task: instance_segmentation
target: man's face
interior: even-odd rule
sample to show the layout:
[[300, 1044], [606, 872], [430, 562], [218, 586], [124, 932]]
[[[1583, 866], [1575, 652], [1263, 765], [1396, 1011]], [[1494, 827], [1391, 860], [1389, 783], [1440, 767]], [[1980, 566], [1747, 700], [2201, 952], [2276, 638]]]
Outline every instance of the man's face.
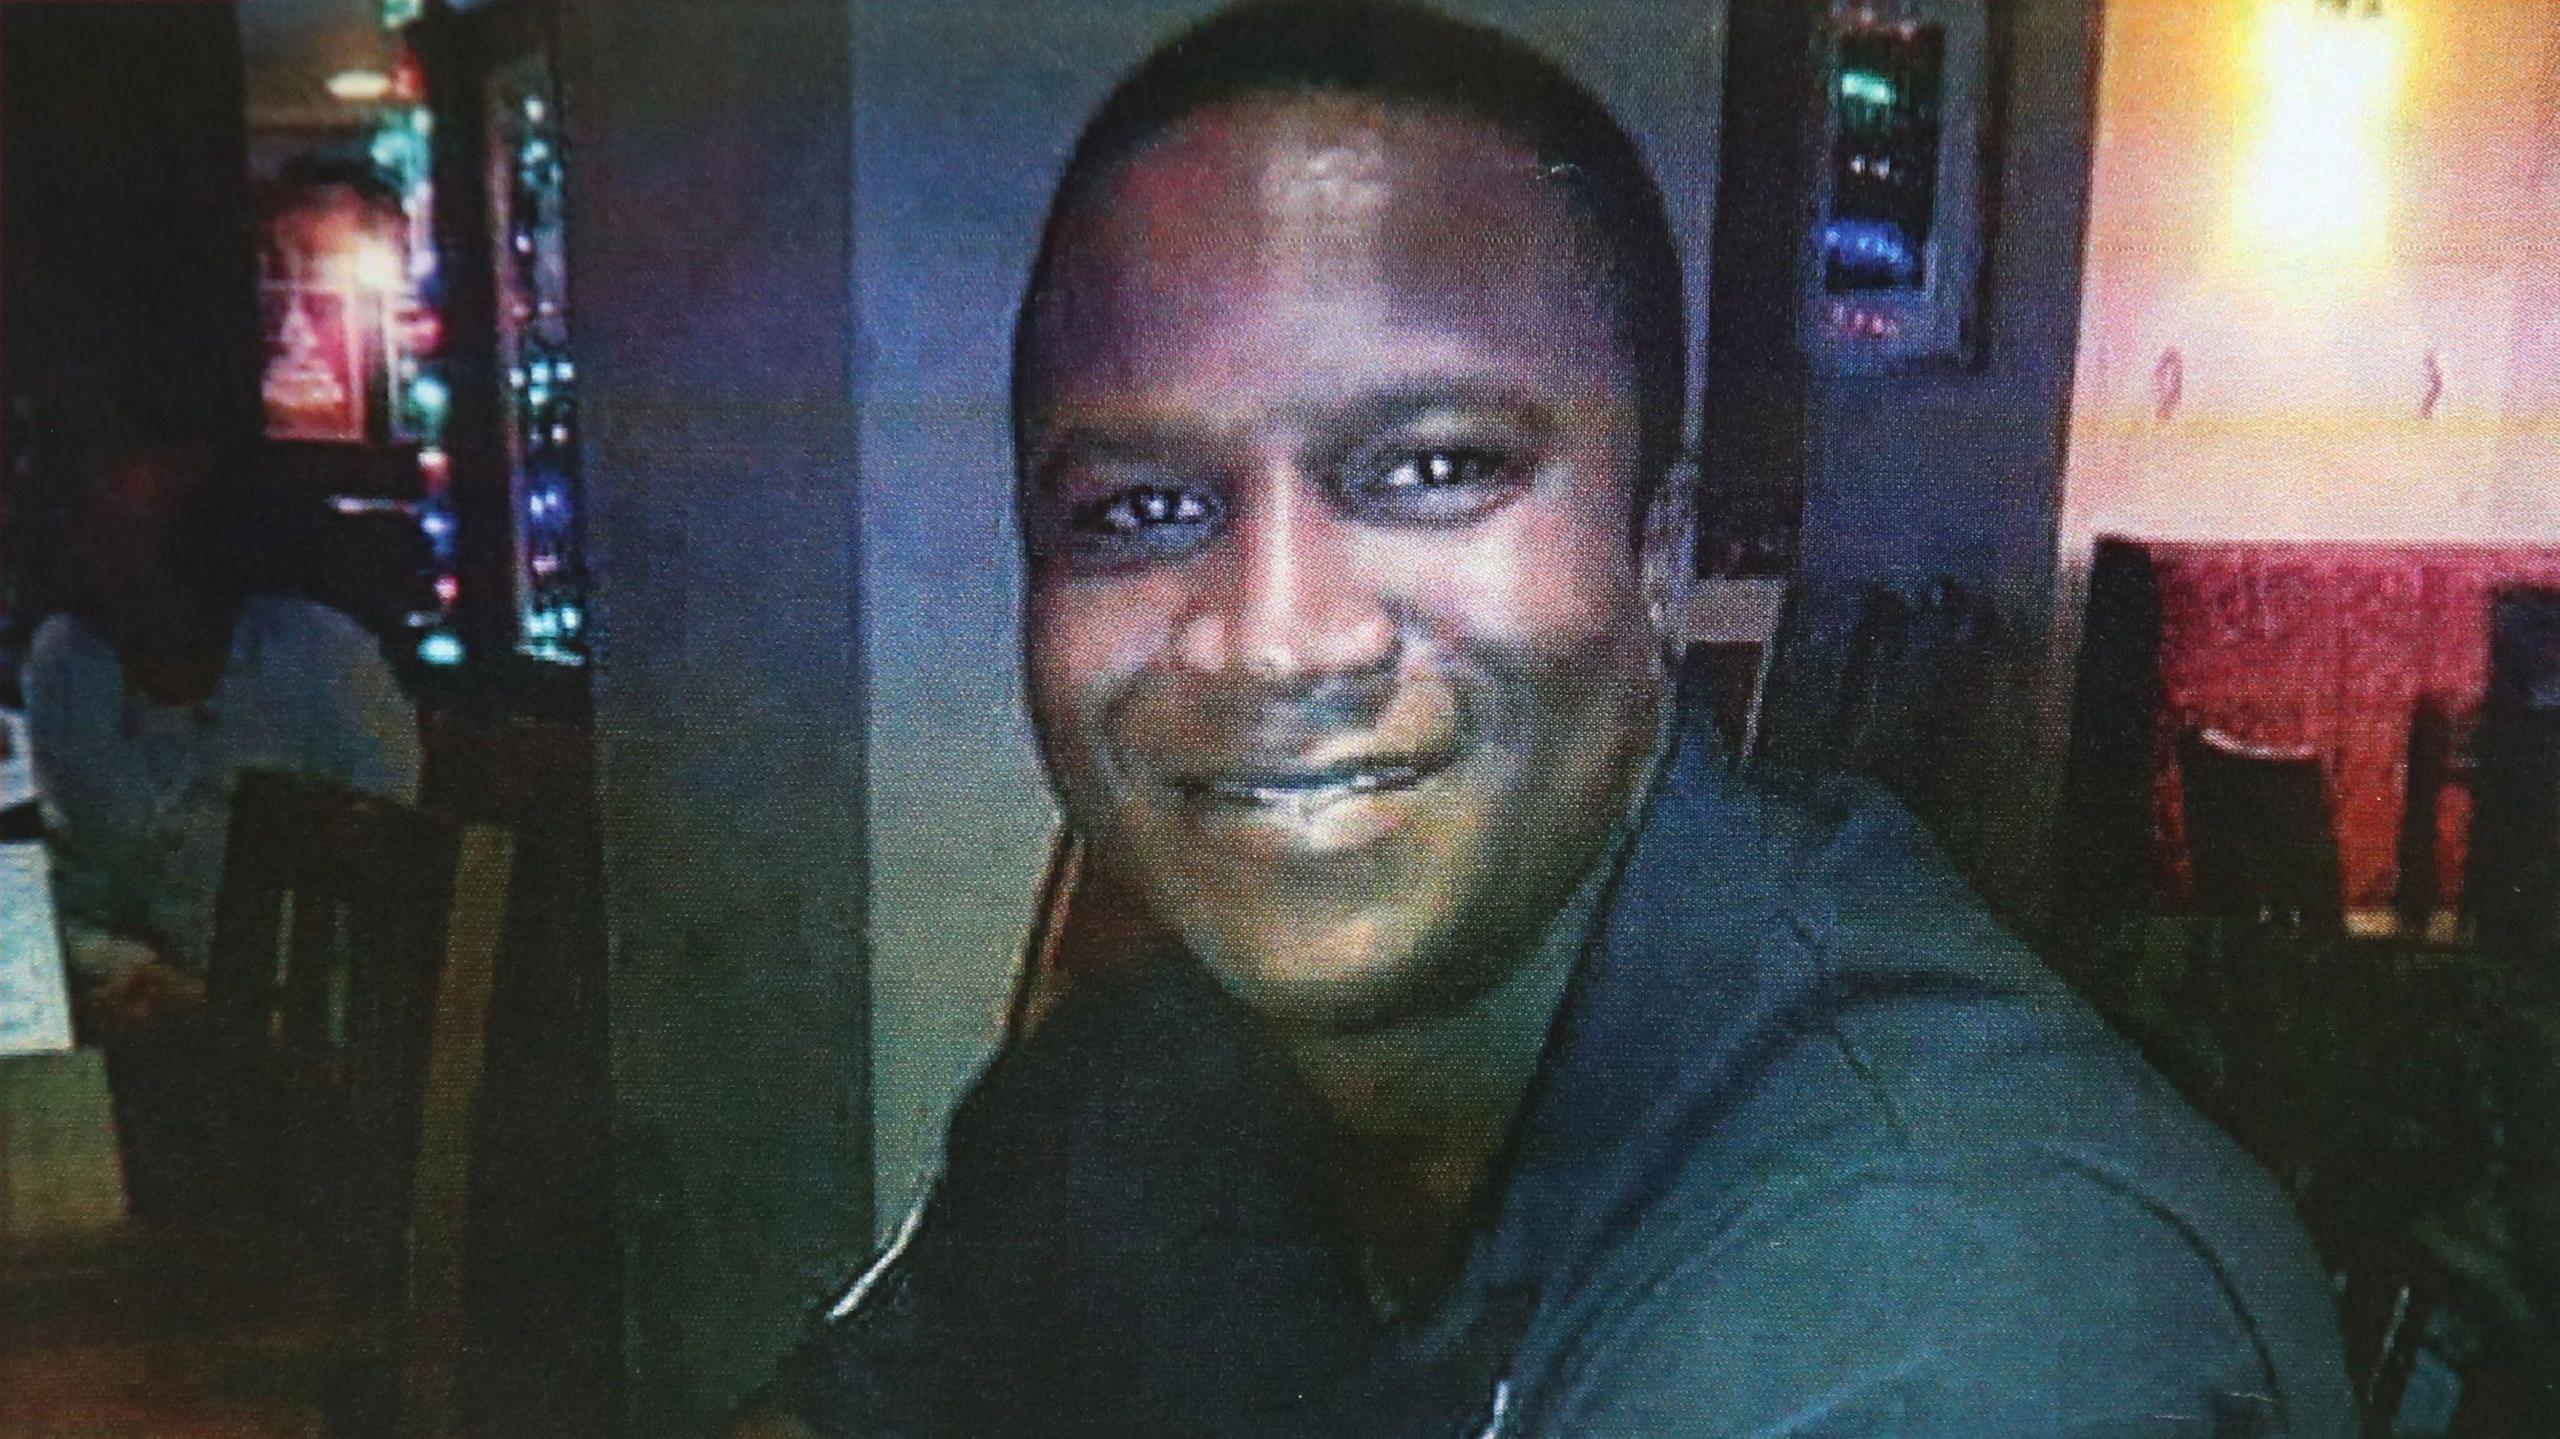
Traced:
[[1028, 699], [1070, 821], [1230, 989], [1274, 1019], [1335, 1030], [1371, 1027], [1462, 1003], [1501, 980], [1602, 852], [1649, 752], [1663, 686], [1630, 519], [1639, 477], [1635, 391], [1562, 201], [1530, 153], [1486, 126], [1345, 97], [1274, 97], [1205, 109], [1123, 165], [1069, 216], [1031, 337], [1024, 518], [1031, 556], [1026, 621]]

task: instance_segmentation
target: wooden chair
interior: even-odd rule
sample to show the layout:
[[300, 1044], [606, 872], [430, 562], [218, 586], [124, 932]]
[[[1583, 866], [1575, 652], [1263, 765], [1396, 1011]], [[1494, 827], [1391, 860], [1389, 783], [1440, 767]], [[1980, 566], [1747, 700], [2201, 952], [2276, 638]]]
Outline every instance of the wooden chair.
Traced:
[[2328, 1135], [2301, 1123], [2301, 1106], [2328, 998], [2313, 974], [2344, 934], [2336, 849], [2322, 768], [2311, 752], [2254, 747], [2207, 728], [2182, 735], [2178, 748], [2196, 906], [2208, 923], [2193, 937], [2175, 1006], [2200, 1028], [2195, 1099], [2297, 1194], [2325, 1168]]
[[275, 774], [244, 777], [235, 794], [209, 974], [209, 1009], [235, 1094], [264, 1113], [238, 1115], [244, 1151], [269, 1165], [287, 1222], [317, 1238], [333, 1272], [336, 1313], [346, 1344], [326, 1401], [334, 1430], [349, 1433], [447, 1434], [459, 1360], [472, 1133], [513, 844], [503, 829], [458, 826], [392, 801], [347, 793]]
[[2179, 747], [2187, 839], [2199, 907], [2212, 918], [2274, 928], [2297, 938], [2332, 938], [2343, 930], [2344, 917], [2337, 848], [2324, 772], [2312, 751], [2252, 745], [2208, 727], [2183, 735]]
[[1788, 593], [1784, 579], [1730, 578], [1699, 581], [1684, 606], [1679, 627], [1681, 661], [1678, 681], [1682, 706], [1706, 709], [1736, 763], [1747, 762], [1759, 749], [1762, 713]]
[[1078, 979], [1105, 973], [1176, 942], [1163, 932], [1142, 899], [1125, 891], [1121, 882], [1093, 862], [1082, 837], [1062, 827], [1053, 835], [1030, 926], [1019, 952], [1003, 1030], [1008, 1041], [1028, 1035]]
[[2464, 890], [2464, 907], [2484, 948], [2509, 957], [2547, 964], [2560, 950], [2560, 590], [2522, 589], [2498, 595], [2494, 606], [2490, 685], [2479, 724], [2477, 797]]
[[2443, 698], [2424, 694], [2413, 707], [2407, 751], [2405, 797], [2398, 849], [2399, 875], [2393, 907], [2404, 934], [2425, 937], [2442, 900], [2439, 883], [2441, 818], [2446, 796], [2471, 792], [2477, 772], [2468, 726], [2458, 722]]

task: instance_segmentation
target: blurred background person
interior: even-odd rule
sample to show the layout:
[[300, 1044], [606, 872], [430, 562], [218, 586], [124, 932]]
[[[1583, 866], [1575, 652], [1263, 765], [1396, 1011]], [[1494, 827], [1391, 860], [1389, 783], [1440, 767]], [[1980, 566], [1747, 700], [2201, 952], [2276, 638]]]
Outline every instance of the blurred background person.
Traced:
[[144, 1218], [197, 1204], [225, 1160], [215, 1141], [200, 1011], [234, 783], [245, 770], [277, 770], [407, 801], [415, 797], [419, 766], [417, 717], [371, 636], [342, 613], [304, 600], [256, 592], [249, 560], [259, 537], [241, 485], [241, 450], [184, 408], [88, 395], [72, 397], [48, 418], [53, 542], [45, 547], [56, 613], [36, 628], [22, 672], [35, 782], [50, 838], [77, 1012], [84, 1038], [107, 1049], [134, 1210]]

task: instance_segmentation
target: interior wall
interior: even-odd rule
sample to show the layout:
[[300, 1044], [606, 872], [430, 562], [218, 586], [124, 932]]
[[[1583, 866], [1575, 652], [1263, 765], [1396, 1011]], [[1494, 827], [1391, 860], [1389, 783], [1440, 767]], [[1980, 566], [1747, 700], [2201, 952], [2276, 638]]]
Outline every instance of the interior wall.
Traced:
[[1862, 587], [1879, 583], [1913, 595], [1944, 579], [1995, 605], [2001, 625], [1955, 742], [1924, 762], [1962, 768], [1945, 786], [1966, 797], [1961, 833], [1949, 837], [1970, 874], [2006, 916], [2031, 928], [2042, 918], [2045, 831], [2059, 776], [2063, 735], [2041, 674], [2055, 601], [2055, 548], [2077, 340], [2099, 0], [1994, 0], [1992, 26], [2007, 33], [1997, 132], [1997, 186], [1984, 307], [1985, 355], [1975, 371], [1815, 378], [1810, 398], [1796, 649], [1773, 686], [1773, 745], [1811, 754], [1840, 702], [1846, 651]]
[[1986, 354], [1977, 371], [1824, 379], [1814, 393], [1802, 570], [1811, 585], [1947, 575], [2000, 596], [2031, 617], [2049, 585], [2066, 407], [2072, 382], [2080, 281], [2080, 245], [2087, 184], [2094, 0], [1994, 0], [1994, 25], [2009, 30], [1996, 162], [1998, 187], [1985, 306]]
[[2383, 7], [2333, 16], [2268, 0], [2114, 0], [2108, 6], [2080, 381], [2074, 407], [2064, 553], [2077, 564], [2099, 532], [2185, 538], [2560, 539], [2560, 488], [2549, 481], [2560, 449], [2560, 336], [2552, 316], [2559, 297], [2560, 19], [2549, 0]]
[[[1019, 577], [1009, 510], [1012, 471], [1005, 415], [1009, 328], [1049, 189], [1082, 120], [1120, 74], [1181, 23], [1216, 8], [1205, 1], [952, 3], [854, 3], [857, 303], [862, 320], [861, 482], [867, 563], [862, 597], [871, 655], [868, 813], [878, 1222], [885, 1230], [937, 1164], [946, 1112], [987, 1056], [1053, 819], [1017, 691]], [[1702, 322], [1722, 32], [1722, 0], [1470, 0], [1445, 7], [1496, 21], [1566, 61], [1646, 142], [1664, 182], [1689, 264], [1693, 330]]]
[[573, 324], [585, 406], [589, 539], [598, 641], [595, 686], [609, 947], [618, 1217], [623, 1249], [628, 1434], [698, 1435], [773, 1367], [803, 1313], [867, 1247], [869, 1196], [861, 1006], [863, 677], [856, 620], [858, 532], [851, 423], [849, 31], [845, 0], [766, 0], [718, 7], [689, 0], [562, 0], [562, 111], [568, 145]]

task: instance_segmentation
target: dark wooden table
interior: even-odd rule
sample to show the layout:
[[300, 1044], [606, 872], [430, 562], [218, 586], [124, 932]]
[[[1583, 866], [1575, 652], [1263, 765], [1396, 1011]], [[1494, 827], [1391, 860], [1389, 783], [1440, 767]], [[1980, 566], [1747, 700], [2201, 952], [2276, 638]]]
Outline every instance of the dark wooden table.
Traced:
[[0, 1434], [13, 1439], [314, 1439], [322, 1433], [323, 1401], [343, 1360], [327, 1294], [314, 1265], [281, 1240], [237, 1231], [130, 1228], [90, 1240], [17, 1243], [0, 1250]]

